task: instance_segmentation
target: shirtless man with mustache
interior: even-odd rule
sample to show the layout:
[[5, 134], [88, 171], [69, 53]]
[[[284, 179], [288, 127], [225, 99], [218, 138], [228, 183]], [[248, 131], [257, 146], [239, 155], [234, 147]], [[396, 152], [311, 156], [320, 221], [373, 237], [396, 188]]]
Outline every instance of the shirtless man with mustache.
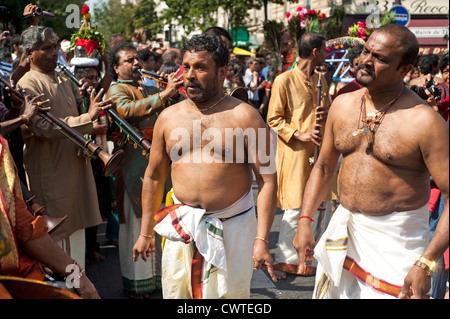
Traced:
[[[300, 261], [316, 258], [319, 264], [316, 275], [315, 298], [425, 298], [430, 289], [431, 283], [430, 277], [435, 269], [436, 261], [444, 252], [449, 244], [448, 190], [449, 186], [449, 127], [442, 117], [413, 92], [404, 86], [403, 78], [411, 69], [417, 57], [419, 46], [416, 37], [407, 28], [394, 23], [376, 29], [366, 43], [360, 56], [356, 79], [364, 88], [338, 97], [333, 103], [328, 115], [324, 138], [319, 158], [313, 169], [305, 191], [302, 215], [312, 217], [325, 196], [340, 154], [343, 158], [339, 175], [338, 188], [341, 205], [334, 213], [327, 230], [315, 246], [308, 217], [300, 219], [294, 244], [298, 252]], [[428, 203], [430, 196], [430, 174], [440, 190], [445, 201], [445, 208], [432, 240], [428, 243], [429, 220]]]
[[[250, 298], [250, 285], [253, 269], [267, 269], [276, 282], [273, 272], [273, 262], [268, 246], [268, 238], [276, 208], [276, 172], [267, 168], [260, 160], [259, 146], [268, 151], [270, 144], [269, 131], [258, 112], [250, 105], [224, 93], [223, 82], [227, 69], [229, 54], [224, 42], [218, 37], [206, 35], [195, 35], [183, 45], [183, 67], [184, 85], [189, 98], [164, 110], [156, 122], [149, 164], [143, 182], [143, 214], [141, 226], [142, 233], [134, 247], [135, 261], [140, 257], [146, 260], [155, 248], [155, 232], [166, 238], [162, 262], [162, 285], [164, 298]], [[164, 211], [159, 211], [170, 161], [175, 205]], [[252, 188], [253, 173], [260, 189], [257, 199], [258, 217], [256, 219]], [[234, 129], [238, 134], [231, 137], [231, 144], [226, 137], [226, 129]], [[258, 141], [263, 141], [262, 145], [251, 143], [252, 132]], [[203, 137], [196, 141], [196, 126]], [[183, 131], [188, 133], [185, 140]]]

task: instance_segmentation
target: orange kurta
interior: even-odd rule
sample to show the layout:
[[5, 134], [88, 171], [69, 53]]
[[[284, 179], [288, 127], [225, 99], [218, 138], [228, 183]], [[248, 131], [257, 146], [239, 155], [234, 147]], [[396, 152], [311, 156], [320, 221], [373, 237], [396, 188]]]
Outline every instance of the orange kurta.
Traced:
[[[301, 142], [293, 137], [294, 131], [305, 132], [313, 129], [316, 121], [315, 109], [317, 105], [316, 99], [316, 89], [319, 78], [319, 73], [313, 74], [311, 82], [307, 80], [305, 75], [298, 66], [277, 76], [273, 84], [267, 119], [268, 124], [278, 135], [277, 153], [278, 205], [283, 210], [301, 208], [304, 190], [313, 166], [309, 164], [309, 158], [314, 155], [314, 142]], [[327, 94], [323, 94], [322, 104], [327, 110], [331, 104]], [[326, 81], [322, 79], [322, 93], [328, 93], [328, 86]]]

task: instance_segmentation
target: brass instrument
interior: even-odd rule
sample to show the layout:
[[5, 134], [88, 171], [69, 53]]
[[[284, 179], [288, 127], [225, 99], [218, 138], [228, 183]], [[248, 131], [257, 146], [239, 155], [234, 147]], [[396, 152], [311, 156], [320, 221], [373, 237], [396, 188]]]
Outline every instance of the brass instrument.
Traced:
[[45, 213], [45, 207], [39, 203], [35, 201], [35, 194], [32, 193], [22, 181], [20, 181], [23, 198], [27, 205], [28, 209], [33, 216], [41, 216], [45, 219], [49, 234], [53, 230], [65, 220], [67, 216], [61, 218], [53, 217]]
[[[168, 81], [168, 78], [157, 73], [143, 69], [139, 69], [141, 75], [145, 77], [156, 81], [162, 84], [167, 85]], [[177, 90], [186, 98], [188, 98], [184, 86], [182, 86]], [[182, 70], [181, 66], [176, 72], [177, 72], [177, 76], [181, 76], [180, 71]]]
[[[248, 103], [248, 96], [247, 91], [245, 88], [241, 87], [237, 87], [233, 89], [233, 90], [229, 95], [239, 99], [247, 103]], [[157, 73], [141, 69], [140, 71], [142, 75], [148, 78], [153, 79], [166, 84], [168, 80], [167, 77], [164, 77]]]
[[[136, 129], [127, 122], [118, 114], [116, 110], [110, 108], [105, 110], [114, 123], [137, 145], [143, 149], [143, 155], [145, 156], [149, 154], [151, 146], [151, 142], [147, 139], [142, 136]], [[62, 72], [75, 84], [79, 87], [81, 86], [78, 79], [62, 64], [58, 64]]]
[[[101, 159], [104, 165], [103, 168], [103, 175], [108, 176], [114, 173], [123, 160], [124, 154], [123, 150], [118, 150], [112, 155], [103, 150], [91, 140], [86, 139], [83, 135], [72, 128], [58, 117], [49, 111], [41, 111], [39, 115], [46, 120], [59, 129], [59, 131], [79, 146], [84, 150], [87, 151], [90, 156], [96, 156]], [[23, 101], [24, 101], [24, 95], [20, 92], [12, 87], [8, 81], [0, 77], [0, 83], [9, 88], [10, 92]]]

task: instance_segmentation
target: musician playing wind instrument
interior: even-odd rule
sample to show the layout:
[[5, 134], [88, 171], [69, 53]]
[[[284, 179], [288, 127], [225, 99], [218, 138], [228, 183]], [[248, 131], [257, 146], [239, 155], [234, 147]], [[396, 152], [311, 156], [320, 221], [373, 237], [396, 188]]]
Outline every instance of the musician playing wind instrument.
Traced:
[[[142, 213], [141, 202], [142, 182], [148, 159], [140, 148], [124, 135], [122, 140], [117, 143], [124, 148], [125, 156], [121, 170], [123, 175], [124, 191], [123, 195], [119, 194], [120, 190], [120, 182], [116, 188], [116, 201], [123, 196], [123, 216], [118, 208], [120, 225], [119, 232], [119, 246], [120, 260], [124, 290], [130, 298], [145, 298], [155, 289], [160, 288], [160, 264], [161, 252], [154, 254], [148, 263], [141, 261], [135, 264], [132, 260], [132, 248], [140, 233], [140, 221]], [[142, 68], [136, 48], [128, 43], [123, 43], [113, 48], [109, 59], [111, 75], [116, 82], [109, 89], [106, 96], [114, 102], [118, 114], [131, 125], [137, 128], [147, 140], [152, 141], [153, 129], [158, 113], [164, 109], [166, 103], [172, 95], [177, 93], [178, 87], [182, 85], [182, 81], [176, 79], [175, 73], [169, 75], [167, 87], [161, 92], [156, 88], [142, 85], [140, 69]], [[119, 182], [121, 177], [120, 172], [115, 174]]]
[[[37, 116], [29, 120], [23, 131], [23, 137], [25, 145], [24, 154], [24, 163], [29, 180], [31, 191], [36, 194], [36, 200], [46, 207], [48, 213], [55, 217], [62, 217], [67, 215], [67, 219], [57, 228], [51, 234], [54, 240], [58, 241], [69, 254], [83, 266], [85, 258], [85, 238], [84, 229], [91, 226], [98, 225], [101, 221], [94, 178], [91, 165], [88, 158], [79, 155], [80, 148], [49, 122]], [[58, 43], [57, 37], [51, 28], [36, 26], [24, 31], [21, 36], [22, 49], [32, 68], [22, 77], [18, 83], [27, 93], [37, 96], [43, 94], [42, 100], [48, 99], [51, 112], [62, 119], [65, 123], [81, 134], [93, 134], [106, 133], [106, 126], [97, 125], [96, 121], [102, 108], [109, 107], [110, 105], [100, 106], [100, 96], [90, 95], [91, 102], [88, 112], [83, 114], [83, 104], [78, 87], [68, 80], [60, 76], [54, 71], [57, 65]]]
[[[319, 34], [311, 32], [303, 35], [299, 42], [299, 49], [300, 61], [293, 69], [278, 76], [273, 83], [272, 94], [269, 105], [267, 120], [268, 124], [278, 135], [277, 157], [278, 197], [278, 206], [284, 210], [278, 245], [275, 257], [275, 273], [279, 279], [286, 279], [286, 272], [301, 275], [312, 275], [315, 270], [314, 265], [299, 265], [297, 253], [292, 243], [296, 232], [298, 219], [301, 211], [303, 192], [308, 178], [313, 166], [308, 162], [314, 153], [315, 145], [320, 145], [320, 132], [323, 128], [316, 126], [316, 117], [324, 117], [324, 112], [330, 105], [328, 98], [322, 98], [323, 109], [316, 111], [317, 101], [317, 89], [320, 73], [316, 71], [316, 67], [323, 64], [326, 56], [326, 38]], [[316, 229], [316, 236], [319, 236], [331, 214], [330, 210], [328, 213], [318, 212], [313, 225]], [[325, 79], [321, 79], [321, 90], [324, 96], [328, 95], [328, 86]], [[323, 121], [320, 126], [324, 126]]]

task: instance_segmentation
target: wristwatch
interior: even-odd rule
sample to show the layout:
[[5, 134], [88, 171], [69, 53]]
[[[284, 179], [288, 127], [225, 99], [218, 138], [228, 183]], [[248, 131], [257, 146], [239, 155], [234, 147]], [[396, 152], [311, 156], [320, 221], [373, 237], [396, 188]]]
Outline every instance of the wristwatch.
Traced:
[[437, 265], [435, 261], [431, 261], [422, 256], [418, 258], [414, 264], [414, 265], [419, 267], [426, 271], [427, 275], [431, 277], [435, 270], [436, 266]]

